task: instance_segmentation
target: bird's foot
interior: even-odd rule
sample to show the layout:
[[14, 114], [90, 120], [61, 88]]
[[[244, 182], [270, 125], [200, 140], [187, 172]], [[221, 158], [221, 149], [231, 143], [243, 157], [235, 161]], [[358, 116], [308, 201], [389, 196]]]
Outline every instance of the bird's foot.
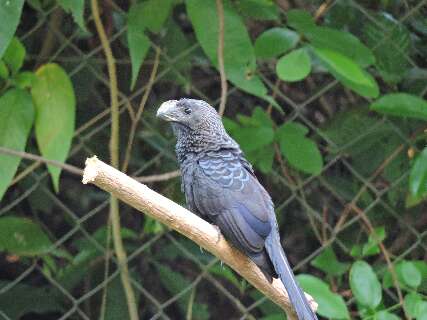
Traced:
[[212, 224], [212, 226], [214, 226], [216, 228], [217, 232], [217, 237], [216, 244], [218, 244], [221, 238], [221, 232], [220, 228], [216, 225]]

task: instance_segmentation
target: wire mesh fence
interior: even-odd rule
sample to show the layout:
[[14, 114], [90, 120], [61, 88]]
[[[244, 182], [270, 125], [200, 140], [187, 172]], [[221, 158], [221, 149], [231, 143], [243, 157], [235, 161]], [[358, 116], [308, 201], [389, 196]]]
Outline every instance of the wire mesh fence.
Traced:
[[[280, 82], [271, 63], [262, 63], [258, 65], [259, 75], [286, 114], [270, 111], [278, 122], [295, 121], [309, 127], [309, 136], [320, 148], [324, 161], [322, 172], [317, 176], [299, 174], [280, 161], [274, 161], [271, 174], [256, 173], [273, 198], [285, 248], [296, 273], [311, 273], [325, 278], [312, 262], [332, 247], [342, 261], [350, 261], [378, 226], [386, 225], [386, 237], [378, 253], [368, 258], [379, 274], [386, 275], [389, 263], [395, 267], [404, 260], [425, 260], [427, 256], [425, 205], [407, 209], [403, 203], [408, 187], [409, 164], [408, 151], [418, 151], [414, 133], [424, 130], [423, 123], [401, 125], [392, 118], [359, 111], [373, 101], [354, 94], [331, 76], [323, 73], [315, 74], [296, 84]], [[26, 257], [5, 253], [1, 257], [0, 316], [4, 319], [90, 319], [101, 317], [115, 319], [127, 317], [127, 309], [117, 261], [113, 249], [108, 218], [109, 196], [102, 191], [80, 184], [80, 177], [63, 170], [58, 194], [53, 191], [47, 169], [43, 163], [24, 159], [0, 206], [0, 217], [15, 215], [28, 216], [42, 226], [51, 241], [50, 249], [41, 257]], [[182, 32], [173, 35], [167, 27], [151, 44], [159, 52], [158, 62], [153, 49], [148, 55], [134, 90], [129, 89], [131, 64], [126, 43], [126, 4], [104, 1], [102, 8], [108, 39], [114, 53], [119, 83], [121, 159], [129, 158], [128, 175], [140, 177], [157, 191], [180, 203], [184, 203], [174, 155], [174, 141], [170, 131], [155, 119], [155, 109], [165, 100], [183, 96], [196, 97], [207, 101], [215, 107], [219, 105], [220, 80], [217, 71], [208, 64], [197, 41], [188, 41], [193, 32], [181, 2], [176, 6], [167, 25], [180, 25]], [[280, 310], [215, 258], [180, 236], [122, 204], [120, 210], [132, 286], [136, 294], [140, 319], [218, 319], [251, 319], [280, 314]], [[67, 163], [82, 168], [85, 158], [94, 155], [107, 161], [109, 157], [110, 113], [110, 84], [103, 50], [94, 30], [92, 16], [87, 14], [86, 23], [92, 33], [84, 33], [59, 6], [37, 11], [28, 6], [24, 10], [17, 33], [27, 50], [26, 66], [30, 69], [47, 62], [56, 62], [65, 68], [72, 80], [77, 99], [77, 125]], [[229, 83], [225, 116], [233, 119], [236, 113], [250, 114], [256, 104], [271, 109], [266, 102], [244, 93]], [[355, 1], [327, 1], [329, 12], [345, 4], [354, 15], [387, 31], [377, 47], [393, 35], [393, 29], [387, 29], [368, 4]], [[400, 24], [426, 16], [426, 1], [403, 1], [394, 16]], [[142, 117], [138, 122], [130, 157], [125, 153], [132, 121], [145, 92], [148, 98]], [[357, 316], [354, 297], [338, 283], [329, 279], [330, 286], [344, 298], [353, 318]], [[385, 297], [392, 310], [401, 310], [399, 296], [392, 284], [384, 287]], [[425, 66], [402, 50], [398, 43], [392, 42], [411, 67], [421, 69]], [[321, 4], [296, 1], [294, 6], [315, 12]], [[151, 85], [148, 78], [157, 61], [160, 66]], [[427, 92], [426, 80], [416, 94], [423, 98]], [[395, 91], [393, 86], [383, 85], [383, 93]], [[171, 171], [171, 176], [157, 176]], [[180, 39], [183, 31], [187, 41]]]

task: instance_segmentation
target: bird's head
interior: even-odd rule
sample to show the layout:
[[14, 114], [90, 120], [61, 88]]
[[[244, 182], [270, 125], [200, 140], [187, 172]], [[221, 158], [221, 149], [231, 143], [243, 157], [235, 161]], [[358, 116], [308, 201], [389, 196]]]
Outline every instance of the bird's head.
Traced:
[[157, 112], [158, 117], [171, 123], [174, 133], [177, 138], [177, 142], [176, 149], [179, 159], [185, 158], [184, 155], [190, 152], [195, 153], [210, 150], [217, 150], [221, 148], [232, 148], [239, 149], [237, 143], [226, 133], [220, 117], [214, 108], [204, 101], [192, 99], [183, 98], [179, 100], [170, 100], [163, 103], [159, 108]]
[[221, 120], [216, 110], [205, 101], [201, 100], [183, 98], [179, 100], [170, 100], [162, 103], [157, 112], [157, 117], [169, 122], [172, 122], [173, 127], [182, 130], [186, 130], [197, 131], [202, 129], [206, 131], [217, 131], [222, 132], [223, 128]]

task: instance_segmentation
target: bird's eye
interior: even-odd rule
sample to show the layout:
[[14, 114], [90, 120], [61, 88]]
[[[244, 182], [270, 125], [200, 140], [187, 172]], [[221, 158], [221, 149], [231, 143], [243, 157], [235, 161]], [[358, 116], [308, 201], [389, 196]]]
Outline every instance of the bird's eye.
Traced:
[[184, 110], [184, 111], [187, 115], [190, 114], [191, 114], [192, 110], [190, 108], [186, 107]]

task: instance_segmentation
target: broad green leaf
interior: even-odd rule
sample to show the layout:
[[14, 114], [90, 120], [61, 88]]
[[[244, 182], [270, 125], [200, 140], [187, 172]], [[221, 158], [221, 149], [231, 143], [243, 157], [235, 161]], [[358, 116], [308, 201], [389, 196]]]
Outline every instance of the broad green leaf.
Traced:
[[409, 286], [414, 288], [418, 287], [421, 283], [422, 280], [421, 273], [411, 261], [403, 261], [402, 264], [400, 272], [405, 283]]
[[417, 157], [412, 165], [411, 172], [410, 170], [409, 185], [410, 193], [415, 197], [420, 199], [424, 197], [427, 193], [427, 146]]
[[280, 147], [282, 153], [289, 163], [293, 167], [309, 174], [318, 175], [321, 171], [323, 167], [323, 160], [317, 145], [310, 139], [305, 137], [308, 131], [307, 128], [297, 123], [289, 122], [279, 128], [276, 133], [276, 136], [279, 141]]
[[37, 76], [32, 72], [28, 71], [25, 71], [18, 73], [12, 80], [15, 85], [20, 88], [23, 89], [31, 88], [33, 84], [37, 81]]
[[235, 3], [236, 6], [241, 14], [246, 17], [253, 18], [260, 20], [277, 20], [279, 17], [279, 11], [277, 5], [273, 1], [267, 0], [247, 0], [243, 1], [239, 1]]
[[304, 34], [310, 41], [313, 46], [317, 48], [323, 48], [338, 52], [344, 55], [355, 62], [361, 67], [366, 67], [375, 63], [375, 58], [371, 50], [367, 47], [356, 37], [350, 33], [327, 27], [316, 27], [310, 29], [306, 32]]
[[406, 312], [412, 317], [416, 317], [417, 315], [417, 311], [418, 303], [422, 301], [422, 297], [418, 294], [414, 292], [411, 292], [406, 295], [404, 299], [404, 307]]
[[0, 60], [0, 78], [3, 79], [7, 79], [9, 76], [9, 71], [4, 61], [2, 60]]
[[138, 9], [140, 22], [141, 23], [152, 32], [157, 33], [161, 30], [166, 20], [170, 14], [174, 0], [148, 0], [140, 3], [140, 9]]
[[8, 216], [10, 217], [0, 217], [0, 251], [4, 251], [21, 256], [35, 256], [44, 254], [48, 251], [52, 244], [47, 236], [37, 224], [26, 218]]
[[343, 263], [337, 260], [335, 253], [331, 247], [327, 247], [321, 254], [319, 254], [316, 258], [311, 261], [311, 265], [321, 270], [330, 275], [334, 276], [338, 276], [343, 275], [347, 271], [349, 267], [349, 263]]
[[238, 131], [233, 134], [236, 140], [240, 145], [245, 152], [251, 152], [271, 143], [274, 138], [274, 130], [270, 127], [241, 127]]
[[[0, 291], [2, 291], [0, 302], [0, 310], [7, 315], [9, 319], [23, 319], [25, 315], [30, 315], [26, 318], [37, 319], [43, 318], [39, 316], [35, 316], [35, 314], [51, 313], [56, 312], [65, 312], [64, 306], [58, 298], [58, 292], [51, 286], [46, 285], [44, 286], [32, 286], [22, 283], [23, 282], [17, 283], [9, 282], [1, 280], [0, 283]], [[8, 289], [3, 291], [6, 287]]]
[[381, 311], [377, 313], [376, 313], [374, 317], [374, 320], [399, 320], [400, 318], [394, 314], [387, 311]]
[[297, 9], [292, 9], [288, 11], [287, 16], [287, 24], [298, 31], [302, 33], [310, 31], [311, 29], [316, 27], [313, 17], [311, 16], [309, 12], [303, 10]]
[[380, 303], [382, 299], [382, 290], [381, 285], [376, 275], [370, 265], [363, 261], [356, 261], [352, 266], [350, 272], [350, 286], [353, 293], [357, 301], [362, 305], [371, 309], [375, 309]]
[[[76, 105], [74, 92], [72, 84], [66, 72], [58, 65], [53, 63], [49, 63], [40, 67], [36, 72], [37, 80], [33, 85], [31, 91], [36, 111], [35, 131], [37, 143], [43, 157], [62, 162], [66, 160], [70, 148], [75, 126], [75, 109]], [[48, 169], [52, 179], [55, 190], [59, 191], [59, 178], [61, 169], [52, 165], [48, 165]]]
[[299, 48], [301, 49], [294, 50], [279, 59], [276, 66], [276, 72], [280, 79], [286, 81], [292, 82], [299, 81], [303, 79], [310, 73], [311, 69], [311, 61], [309, 56], [307, 52], [304, 48]]
[[319, 279], [313, 276], [309, 275], [298, 275], [297, 279], [303, 290], [310, 294], [318, 304], [318, 308], [317, 313], [324, 317], [335, 319], [350, 319], [350, 316], [344, 301], [341, 296], [331, 291], [326, 283]]
[[147, 54], [151, 44], [149, 38], [144, 34], [146, 26], [145, 22], [141, 18], [142, 13], [145, 9], [142, 3], [137, 3], [132, 6], [129, 11], [128, 16], [128, 25], [127, 38], [131, 61], [132, 74], [131, 79], [131, 88], [132, 90], [137, 80], [140, 68]]
[[251, 151], [246, 153], [246, 155], [249, 161], [262, 172], [266, 174], [270, 173], [273, 165], [274, 157], [275, 152], [273, 144], [269, 144], [261, 147], [256, 150]]
[[410, 33], [404, 25], [387, 13], [383, 13], [375, 15], [375, 21], [369, 21], [363, 25], [363, 36], [368, 46], [372, 48], [373, 52], [376, 57], [376, 65], [383, 79], [387, 82], [392, 84], [397, 83], [404, 77], [410, 65], [407, 57], [410, 55], [411, 41], [411, 37]]
[[277, 56], [286, 52], [295, 47], [299, 40], [299, 35], [295, 32], [286, 28], [282, 28], [276, 27], [268, 30], [264, 32], [256, 39], [255, 44], [255, 50], [257, 57], [262, 58], [273, 58]]
[[72, 15], [74, 20], [82, 30], [87, 31], [84, 20], [84, 16], [85, 0], [58, 0], [59, 3], [62, 8], [66, 11], [71, 12]]
[[[0, 146], [24, 152], [27, 139], [34, 120], [34, 110], [30, 94], [24, 90], [16, 89], [12, 89], [4, 93], [0, 98]], [[16, 171], [21, 160], [19, 157], [5, 155], [0, 153], [0, 199], [2, 198], [6, 190]]]
[[416, 307], [416, 319], [419, 320], [427, 320], [427, 301], [419, 301]]
[[427, 120], [427, 102], [423, 99], [419, 97], [409, 94], [405, 93], [392, 93], [383, 96], [376, 101], [370, 105], [370, 109], [381, 113], [388, 114], [396, 116], [406, 117], [424, 120]]
[[1, 20], [0, 29], [0, 57], [2, 57], [5, 51], [9, 45], [12, 39], [17, 27], [20, 20], [21, 13], [24, 2], [24, 0], [4, 0], [0, 2], [0, 22]]
[[26, 49], [18, 38], [14, 37], [11, 41], [3, 56], [3, 60], [7, 65], [12, 74], [13, 74], [17, 73], [22, 66], [24, 62], [26, 51]]
[[343, 84], [357, 93], [365, 97], [377, 97], [379, 94], [379, 88], [374, 78], [370, 74], [365, 71], [355, 62], [349, 58], [343, 55], [339, 52], [328, 49], [313, 47], [314, 51], [327, 70], [337, 78]]
[[362, 246], [362, 255], [364, 256], [368, 256], [378, 254], [380, 251], [379, 247], [379, 243], [383, 241], [384, 240], [386, 236], [385, 229], [384, 227], [378, 227], [374, 229], [374, 232], [369, 235], [368, 242]]
[[[224, 0], [224, 64], [227, 78], [235, 85], [241, 89], [249, 93], [264, 99], [268, 99], [266, 87], [255, 73], [256, 71], [256, 62], [255, 51], [252, 45], [247, 29], [241, 18], [232, 5], [229, 0]], [[215, 0], [205, 0], [201, 6], [199, 0], [186, 0], [186, 4], [187, 12], [194, 28], [197, 39], [205, 53], [215, 67], [218, 67], [217, 55], [218, 37], [218, 15]]]

